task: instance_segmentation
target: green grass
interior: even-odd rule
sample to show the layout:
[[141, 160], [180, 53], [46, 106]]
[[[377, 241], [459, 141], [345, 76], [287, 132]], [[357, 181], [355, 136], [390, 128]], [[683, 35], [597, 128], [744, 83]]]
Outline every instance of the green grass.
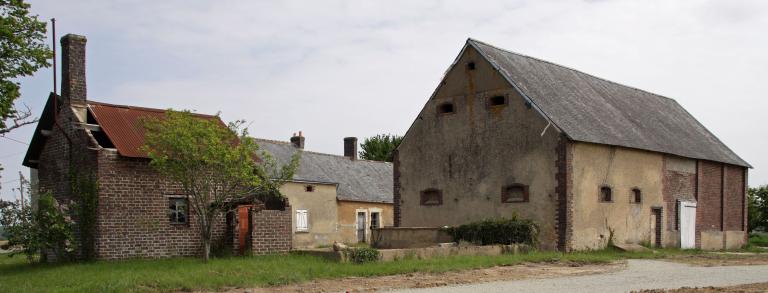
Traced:
[[23, 256], [8, 257], [0, 254], [0, 292], [113, 292], [136, 291], [184, 291], [200, 289], [212, 290], [231, 287], [253, 287], [277, 285], [301, 282], [316, 279], [328, 279], [355, 276], [365, 277], [420, 272], [438, 272], [519, 264], [525, 262], [550, 262], [603, 263], [626, 258], [657, 258], [677, 254], [700, 253], [695, 251], [660, 250], [656, 252], [628, 253], [611, 250], [562, 254], [557, 252], [536, 252], [520, 255], [484, 256], [463, 256], [418, 260], [413, 259], [384, 263], [353, 264], [329, 262], [319, 257], [295, 254], [278, 256], [215, 258], [206, 264], [195, 258], [178, 258], [158, 260], [131, 260], [125, 261], [58, 264], [29, 264]]
[[750, 235], [749, 240], [749, 244], [753, 246], [755, 246], [768, 247], [768, 233], [755, 233]]

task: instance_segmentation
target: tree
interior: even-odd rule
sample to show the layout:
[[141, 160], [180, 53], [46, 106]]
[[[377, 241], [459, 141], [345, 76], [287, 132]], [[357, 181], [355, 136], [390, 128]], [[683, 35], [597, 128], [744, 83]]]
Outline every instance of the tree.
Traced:
[[35, 256], [41, 254], [41, 260], [45, 260], [45, 254], [40, 253], [44, 251], [54, 253], [59, 260], [68, 259], [75, 250], [75, 245], [71, 220], [66, 216], [68, 212], [65, 207], [60, 206], [49, 192], [39, 196], [37, 210], [33, 211], [30, 205], [21, 205], [19, 201], [14, 202], [0, 201], [0, 224], [4, 228], [10, 247], [20, 247], [21, 249], [11, 254], [22, 253], [27, 255], [28, 260], [33, 261]]
[[366, 138], [361, 145], [362, 151], [359, 152], [362, 159], [378, 161], [382, 161], [393, 162], [393, 153], [402, 140], [402, 136], [386, 134], [380, 134], [373, 137]]
[[277, 190], [280, 183], [291, 178], [298, 164], [298, 153], [288, 165], [278, 168], [270, 156], [264, 161], [257, 158], [258, 146], [243, 126], [244, 120], [231, 123], [225, 128], [218, 119], [206, 119], [193, 116], [189, 111], [178, 111], [168, 110], [164, 118], [149, 118], [144, 120], [145, 136], [145, 144], [143, 148], [151, 160], [150, 165], [162, 175], [179, 184], [186, 195], [188, 203], [198, 224], [200, 237], [203, 245], [203, 260], [208, 261], [210, 254], [213, 223], [228, 209], [229, 203], [245, 199], [256, 194], [261, 194], [262, 198], [283, 196]]
[[49, 67], [53, 52], [44, 43], [46, 35], [46, 23], [38, 20], [37, 16], [29, 14], [30, 5], [21, 0], [0, 0], [0, 136], [25, 125], [37, 122], [37, 118], [32, 118], [32, 114], [29, 108], [20, 109], [16, 107], [15, 102], [20, 96], [20, 84], [14, 80], [20, 77], [29, 76], [41, 68]]
[[768, 185], [764, 185], [756, 188], [748, 188], [748, 227], [749, 231], [757, 230], [768, 231]]

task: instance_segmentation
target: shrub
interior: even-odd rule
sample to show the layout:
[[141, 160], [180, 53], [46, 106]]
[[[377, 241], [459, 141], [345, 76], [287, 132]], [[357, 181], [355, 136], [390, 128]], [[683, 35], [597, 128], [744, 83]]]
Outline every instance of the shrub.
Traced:
[[22, 207], [19, 202], [3, 202], [0, 206], [0, 223], [5, 228], [10, 247], [18, 246], [22, 249], [13, 253], [25, 253], [31, 262], [36, 255], [42, 251], [54, 252], [59, 260], [68, 259], [74, 250], [74, 246], [71, 220], [66, 217], [67, 212], [59, 205], [50, 193], [46, 193], [39, 196], [37, 211], [32, 211], [32, 208], [28, 205]]
[[448, 227], [443, 229], [452, 237], [454, 242], [458, 242], [465, 241], [481, 245], [504, 244], [510, 244], [517, 243], [533, 245], [537, 244], [538, 240], [539, 228], [532, 220], [526, 219], [518, 219], [516, 215], [511, 218], [488, 219], [482, 221], [469, 223], [455, 227]]
[[375, 262], [379, 260], [379, 252], [377, 249], [366, 247], [358, 247], [354, 248], [349, 248], [346, 253], [349, 260], [354, 263], [360, 264], [362, 263]]

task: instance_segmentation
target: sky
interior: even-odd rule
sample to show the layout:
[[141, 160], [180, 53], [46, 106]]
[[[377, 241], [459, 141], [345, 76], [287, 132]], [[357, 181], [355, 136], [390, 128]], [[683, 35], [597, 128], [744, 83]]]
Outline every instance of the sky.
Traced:
[[[765, 116], [768, 105], [768, 1], [670, 1], [660, 0], [626, 1], [598, 0], [582, 1], [243, 1], [85, 1], [30, 0], [32, 12], [44, 20], [56, 17], [59, 37], [68, 32], [87, 36], [87, 72], [88, 100], [160, 108], [188, 109], [211, 114], [220, 113], [223, 120], [249, 120], [252, 136], [287, 141], [293, 132], [304, 131], [307, 150], [343, 154], [343, 136], [369, 137], [381, 133], [404, 134], [468, 38], [570, 67], [607, 79], [673, 98], [745, 160], [754, 166], [749, 175], [750, 186], [768, 184], [768, 139]], [[27, 176], [28, 169], [20, 165], [35, 126], [28, 126], [0, 138], [0, 163], [3, 167], [0, 199], [13, 199], [19, 170]], [[23, 102], [39, 115], [52, 85], [52, 69], [45, 69], [21, 80]]]

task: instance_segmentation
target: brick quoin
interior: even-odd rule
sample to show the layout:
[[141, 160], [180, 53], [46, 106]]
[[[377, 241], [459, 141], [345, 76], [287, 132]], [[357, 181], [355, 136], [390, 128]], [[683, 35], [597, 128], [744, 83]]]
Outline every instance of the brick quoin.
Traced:
[[401, 177], [400, 166], [399, 153], [396, 149], [393, 153], [393, 196], [394, 208], [393, 212], [394, 216], [394, 227], [401, 227], [401, 188], [400, 177]]
[[555, 219], [557, 238], [557, 249], [561, 251], [571, 251], [571, 242], [573, 231], [573, 197], [571, 193], [571, 189], [573, 185], [572, 173], [572, 154], [570, 141], [562, 134], [556, 148], [557, 158], [556, 162], [557, 170], [556, 178], [557, 184], [556, 189], [557, 199], [557, 203], [555, 215]]

